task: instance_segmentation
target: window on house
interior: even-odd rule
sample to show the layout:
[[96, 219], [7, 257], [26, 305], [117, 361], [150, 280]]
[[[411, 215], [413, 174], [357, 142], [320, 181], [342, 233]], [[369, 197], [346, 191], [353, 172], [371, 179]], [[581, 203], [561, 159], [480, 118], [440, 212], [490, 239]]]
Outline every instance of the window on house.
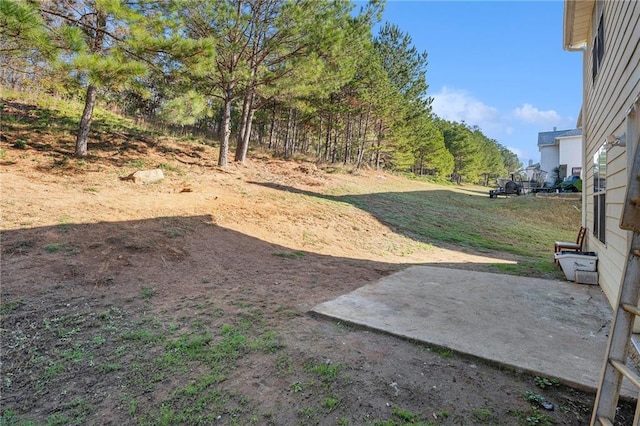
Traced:
[[592, 80], [595, 81], [596, 76], [600, 70], [602, 61], [604, 54], [604, 32], [603, 15], [601, 15], [600, 18], [597, 31], [594, 40], [592, 51]]
[[593, 176], [594, 180], [593, 185], [593, 235], [605, 244], [606, 222], [606, 169], [607, 158], [606, 151], [603, 145], [595, 154], [593, 160]]

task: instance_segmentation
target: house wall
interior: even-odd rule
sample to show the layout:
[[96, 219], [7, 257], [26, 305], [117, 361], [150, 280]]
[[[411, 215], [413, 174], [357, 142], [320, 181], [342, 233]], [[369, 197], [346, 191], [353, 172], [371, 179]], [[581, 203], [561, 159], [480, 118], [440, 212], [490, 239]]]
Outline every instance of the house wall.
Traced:
[[567, 164], [567, 176], [571, 176], [572, 169], [576, 167], [582, 167], [582, 136], [574, 136], [570, 137], [566, 137], [558, 138], [559, 146], [559, 157], [558, 164]]
[[[590, 32], [584, 57], [583, 135], [585, 140], [585, 172], [584, 186], [585, 204], [584, 215], [587, 228], [593, 231], [593, 156], [609, 135], [628, 134], [627, 148], [614, 147], [607, 152], [606, 229], [606, 243], [602, 243], [589, 231], [586, 242], [586, 250], [598, 252], [598, 258], [599, 284], [613, 307], [617, 304], [618, 294], [632, 233], [620, 229], [619, 224], [628, 179], [627, 171], [631, 163], [631, 154], [638, 139], [628, 132], [638, 126], [635, 112], [633, 108], [640, 93], [640, 1], [596, 1], [593, 12]], [[604, 54], [600, 69], [594, 80], [592, 76], [592, 48], [599, 21], [602, 13], [604, 25]]]
[[539, 148], [541, 156], [540, 167], [541, 171], [547, 172], [547, 176], [546, 181], [549, 183], [553, 183], [554, 176], [553, 169], [559, 165], [559, 150], [557, 145], [546, 145]]

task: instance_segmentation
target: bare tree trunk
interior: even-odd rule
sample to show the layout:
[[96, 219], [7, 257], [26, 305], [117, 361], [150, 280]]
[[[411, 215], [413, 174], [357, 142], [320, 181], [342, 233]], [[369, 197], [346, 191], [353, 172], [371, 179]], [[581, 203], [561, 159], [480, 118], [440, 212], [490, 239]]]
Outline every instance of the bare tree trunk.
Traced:
[[238, 153], [242, 143], [244, 137], [244, 133], [246, 128], [248, 111], [248, 102], [249, 96], [248, 94], [243, 97], [242, 112], [241, 117], [238, 129], [236, 140], [236, 160], [237, 162]]
[[222, 167], [226, 167], [228, 163], [228, 153], [231, 130], [231, 110], [233, 90], [233, 87], [228, 87], [225, 94], [222, 124], [222, 137], [220, 146], [218, 166]]
[[360, 148], [358, 154], [357, 164], [356, 168], [359, 169], [362, 165], [366, 148], [366, 140], [368, 129], [370, 114], [371, 110], [371, 106], [369, 106], [365, 120], [364, 130], [362, 132], [362, 136]]
[[302, 132], [302, 136], [301, 141], [302, 139], [301, 152], [305, 153], [306, 155], [309, 151], [310, 143], [310, 139], [308, 134], [308, 130], [307, 126], [303, 126]]
[[97, 88], [93, 85], [89, 85], [87, 89], [85, 103], [76, 140], [76, 144], [75, 157], [83, 157], [87, 155], [87, 143], [91, 125], [93, 111], [95, 106], [97, 94]]
[[292, 113], [292, 109], [290, 106], [287, 121], [285, 137], [284, 142], [284, 159], [288, 159], [290, 151], [290, 137], [291, 131]]
[[272, 149], [273, 144], [274, 140], [274, 130], [276, 118], [276, 107], [275, 102], [274, 102], [272, 110], [272, 117], [270, 125], [269, 135], [269, 139], [268, 148]]
[[327, 128], [325, 140], [325, 152], [324, 154], [325, 160], [329, 160], [330, 156], [330, 144], [331, 140], [332, 124], [333, 117], [332, 113], [329, 113], [329, 119], [327, 124]]
[[382, 133], [382, 131], [383, 125], [381, 120], [379, 127], [379, 129], [376, 146], [375, 167], [376, 170], [379, 170], [380, 167], [381, 157]]
[[240, 137], [236, 148], [235, 159], [236, 162], [245, 163], [250, 137], [252, 124], [255, 111], [254, 106], [253, 108], [254, 93], [252, 92], [246, 96], [243, 105], [243, 112], [241, 126], [241, 139]]
[[280, 143], [282, 140], [282, 122], [278, 120], [275, 124], [274, 139], [273, 153], [277, 156], [280, 155]]
[[[97, 88], [90, 83], [87, 88], [85, 103], [76, 140], [76, 145], [75, 156], [79, 157], [83, 157], [87, 155], [87, 142], [92, 120], [92, 116], [96, 101], [97, 93]], [[103, 30], [106, 26], [107, 16], [103, 10], [98, 10], [96, 14], [96, 28], [95, 35], [91, 49], [92, 54], [102, 51], [105, 37]]]
[[247, 155], [250, 139], [252, 128], [253, 119], [255, 114], [255, 109], [250, 106], [249, 111], [248, 120], [244, 136], [242, 142], [242, 148], [239, 159], [236, 156], [236, 160], [244, 164]]
[[351, 116], [352, 115], [348, 114], [347, 119], [346, 133], [345, 140], [344, 153], [343, 164], [350, 164], [351, 151], [352, 131], [352, 125]]
[[322, 118], [320, 115], [320, 118], [318, 126], [318, 133], [316, 147], [316, 161], [319, 161], [323, 158], [321, 157], [322, 151]]
[[290, 152], [292, 156], [297, 150], [298, 140], [298, 111], [299, 110], [295, 109], [293, 111], [291, 137], [291, 145]]
[[338, 137], [338, 131], [334, 129], [334, 135], [331, 150], [331, 163], [334, 164], [336, 163], [337, 159]]

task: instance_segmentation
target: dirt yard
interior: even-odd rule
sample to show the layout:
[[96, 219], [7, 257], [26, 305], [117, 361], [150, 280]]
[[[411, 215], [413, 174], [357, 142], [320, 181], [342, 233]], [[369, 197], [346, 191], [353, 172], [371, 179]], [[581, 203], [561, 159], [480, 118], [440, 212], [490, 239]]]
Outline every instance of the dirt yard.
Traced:
[[[430, 246], [397, 233], [368, 213], [338, 200], [352, 188], [369, 192], [423, 190], [429, 185], [370, 170], [357, 175], [319, 170], [312, 164], [253, 156], [245, 166], [233, 164], [224, 170], [215, 167], [213, 147], [168, 141], [151, 145], [142, 140], [132, 148], [113, 135], [113, 149], [80, 161], [33, 144], [19, 150], [6, 138], [1, 142], [2, 274], [2, 366], [1, 396], [2, 424], [251, 424], [392, 425], [396, 424], [495, 425], [587, 425], [594, 396], [556, 384], [551, 378], [532, 377], [438, 348], [430, 348], [390, 336], [309, 315], [310, 308], [416, 263], [483, 269], [483, 264], [502, 260], [460, 248]], [[161, 182], [144, 185], [120, 178], [135, 170], [160, 166], [166, 176]], [[619, 424], [630, 424], [633, 414], [625, 408], [618, 417]], [[554, 405], [553, 411], [541, 407], [542, 399]]]

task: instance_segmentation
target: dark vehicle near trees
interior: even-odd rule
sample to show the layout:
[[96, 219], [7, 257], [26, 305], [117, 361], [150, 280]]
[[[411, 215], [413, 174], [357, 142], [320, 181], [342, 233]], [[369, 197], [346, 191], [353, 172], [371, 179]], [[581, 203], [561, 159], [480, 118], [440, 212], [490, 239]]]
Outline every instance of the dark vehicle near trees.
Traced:
[[511, 174], [511, 179], [501, 178], [498, 179], [498, 186], [495, 190], [490, 190], [489, 193], [490, 198], [496, 198], [500, 195], [508, 196], [511, 195], [519, 195], [523, 194], [523, 187], [521, 181], [517, 182], [514, 174]]

